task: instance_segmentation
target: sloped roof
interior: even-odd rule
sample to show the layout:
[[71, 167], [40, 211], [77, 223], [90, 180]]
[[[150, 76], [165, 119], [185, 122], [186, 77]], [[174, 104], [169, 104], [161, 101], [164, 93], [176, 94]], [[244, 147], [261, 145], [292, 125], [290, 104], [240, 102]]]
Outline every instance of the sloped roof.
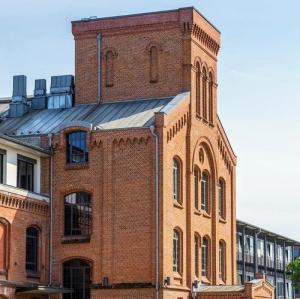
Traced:
[[[75, 122], [80, 122], [90, 124], [93, 129], [109, 130], [114, 129], [150, 127], [154, 122], [154, 113], [162, 110], [167, 104], [171, 102], [173, 98], [160, 98], [156, 99], [149, 99], [125, 101], [111, 102], [103, 103], [99, 105], [95, 104], [79, 105], [69, 109], [53, 109], [33, 110], [21, 117], [15, 118], [3, 118], [0, 124], [0, 134], [6, 134], [11, 136], [15, 136], [57, 133], [62, 127]], [[8, 108], [7, 101], [0, 103], [0, 115], [6, 112]]]
[[208, 293], [225, 292], [240, 292], [244, 291], [245, 287], [244, 285], [200, 285], [197, 291], [203, 293]]

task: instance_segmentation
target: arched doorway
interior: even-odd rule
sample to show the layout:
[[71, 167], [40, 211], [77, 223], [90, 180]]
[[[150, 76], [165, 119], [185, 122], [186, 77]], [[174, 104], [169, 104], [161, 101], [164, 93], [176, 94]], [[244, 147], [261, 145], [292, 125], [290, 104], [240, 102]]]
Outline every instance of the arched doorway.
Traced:
[[73, 293], [68, 294], [64, 294], [64, 299], [90, 299], [90, 283], [91, 267], [90, 263], [84, 260], [78, 259], [74, 259], [69, 261], [68, 261], [63, 264], [63, 283], [65, 288], [69, 288], [73, 290]]

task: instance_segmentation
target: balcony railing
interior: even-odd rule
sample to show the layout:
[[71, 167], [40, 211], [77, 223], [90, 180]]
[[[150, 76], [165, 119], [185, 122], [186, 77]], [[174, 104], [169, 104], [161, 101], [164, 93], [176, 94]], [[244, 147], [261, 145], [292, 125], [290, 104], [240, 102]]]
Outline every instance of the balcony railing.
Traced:
[[267, 257], [266, 261], [267, 267], [272, 268], [274, 268], [274, 259]]
[[258, 265], [263, 266], [264, 266], [264, 256], [258, 256], [257, 259]]
[[254, 261], [254, 256], [250, 254], [246, 253], [245, 254], [245, 262], [248, 263], [253, 263]]
[[243, 260], [243, 256], [242, 252], [239, 252], [238, 250], [237, 255], [237, 259], [238, 261], [242, 261]]
[[276, 263], [277, 269], [281, 270], [285, 270], [284, 269], [283, 261], [278, 259], [277, 259]]

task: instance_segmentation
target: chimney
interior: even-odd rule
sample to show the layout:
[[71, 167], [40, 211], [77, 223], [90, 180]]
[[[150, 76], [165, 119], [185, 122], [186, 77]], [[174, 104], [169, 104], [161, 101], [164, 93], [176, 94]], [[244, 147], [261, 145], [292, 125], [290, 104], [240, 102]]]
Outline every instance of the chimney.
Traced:
[[28, 112], [29, 110], [29, 106], [27, 102], [27, 91], [26, 80], [26, 76], [22, 75], [18, 76], [14, 76], [13, 79], [13, 89], [12, 102], [10, 103], [9, 116], [10, 117], [18, 117], [22, 116]]
[[46, 108], [47, 102], [47, 97], [46, 99], [47, 94], [46, 85], [46, 80], [44, 79], [37, 79], [36, 81], [35, 79], [34, 97], [32, 100], [31, 105], [32, 109], [33, 109], [37, 110]]

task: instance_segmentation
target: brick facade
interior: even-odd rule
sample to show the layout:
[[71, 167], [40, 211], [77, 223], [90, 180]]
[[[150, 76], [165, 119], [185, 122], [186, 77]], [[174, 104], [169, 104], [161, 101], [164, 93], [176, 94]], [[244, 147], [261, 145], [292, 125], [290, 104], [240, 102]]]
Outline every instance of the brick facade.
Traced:
[[[192, 284], [195, 280], [212, 285], [226, 284], [231, 285], [236, 283], [236, 231], [235, 172], [236, 158], [217, 115], [217, 58], [220, 42], [220, 32], [192, 7], [179, 10], [122, 17], [73, 22], [73, 32], [75, 39], [76, 105], [83, 104], [163, 97], [175, 97], [178, 93], [186, 92], [180, 101], [168, 110], [155, 113], [155, 129], [159, 142], [159, 272], [160, 298], [190, 298]], [[53, 283], [60, 286], [63, 282], [63, 263], [73, 259], [83, 259], [91, 265], [91, 298], [155, 298], [156, 270], [156, 218], [155, 175], [156, 155], [155, 140], [149, 128], [135, 128], [108, 130], [91, 130], [84, 126], [73, 126], [63, 129], [53, 136], [53, 240], [52, 245]], [[90, 239], [64, 237], [64, 196], [77, 191], [88, 192], [91, 196], [92, 218]], [[86, 131], [89, 156], [89, 162], [75, 166], [66, 164], [66, 134], [78, 130]], [[209, 174], [209, 213], [194, 208], [194, 170]], [[208, 277], [195, 276], [194, 235], [199, 236], [201, 245], [205, 236], [209, 242]], [[180, 273], [173, 272], [173, 229], [181, 232]], [[180, 202], [173, 202], [173, 161], [175, 157], [180, 163], [181, 171]], [[218, 210], [218, 182], [221, 177], [225, 183], [225, 216], [220, 218]], [[44, 160], [40, 163], [45, 175], [41, 181], [41, 192], [50, 192], [50, 161]], [[224, 280], [219, 277], [219, 242], [225, 243], [225, 269]], [[201, 77], [201, 101], [197, 109], [198, 89], [197, 76]], [[23, 226], [33, 219], [24, 215], [19, 218]], [[101, 285], [104, 277], [108, 277], [109, 285], [106, 289]], [[207, 100], [205, 105], [203, 98], [203, 89], [207, 87]], [[15, 278], [26, 279], [21, 270]], [[101, 77], [101, 89], [97, 88], [100, 73]], [[101, 56], [98, 48], [101, 32]], [[35, 222], [45, 221], [36, 216]], [[169, 276], [170, 285], [164, 283]], [[153, 46], [158, 53], [152, 54]], [[101, 64], [102, 72], [97, 71]], [[42, 226], [51, 225], [43, 222]]]

